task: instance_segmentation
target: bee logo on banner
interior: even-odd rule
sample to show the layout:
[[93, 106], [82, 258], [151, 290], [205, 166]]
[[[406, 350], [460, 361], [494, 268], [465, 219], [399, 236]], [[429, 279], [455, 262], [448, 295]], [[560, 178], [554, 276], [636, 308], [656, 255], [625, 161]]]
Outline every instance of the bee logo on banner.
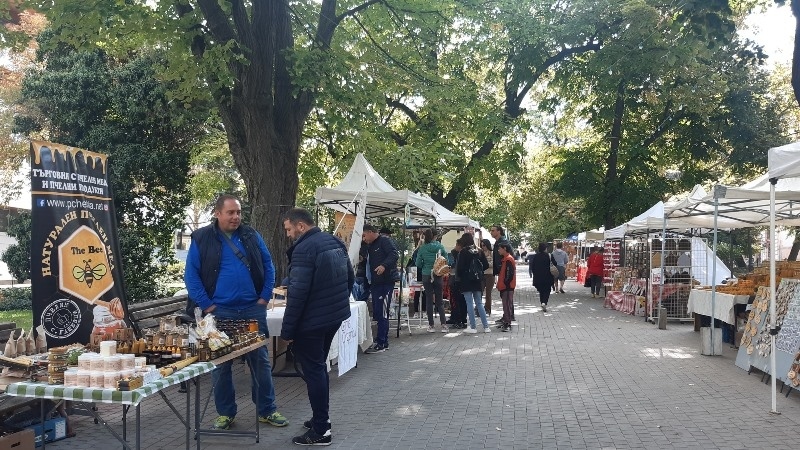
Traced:
[[31, 141], [32, 223], [31, 266], [34, 324], [45, 332], [49, 346], [89, 342], [92, 333], [111, 333], [126, 325], [127, 305], [125, 301], [112, 196], [108, 176], [108, 160], [106, 155], [48, 142]]

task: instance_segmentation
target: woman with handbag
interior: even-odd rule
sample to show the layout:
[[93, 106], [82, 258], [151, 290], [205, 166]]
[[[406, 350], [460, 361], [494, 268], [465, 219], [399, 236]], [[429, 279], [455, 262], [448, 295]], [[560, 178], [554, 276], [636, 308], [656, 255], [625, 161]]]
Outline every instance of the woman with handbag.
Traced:
[[446, 251], [441, 243], [435, 239], [436, 235], [435, 229], [426, 229], [423, 234], [425, 243], [418, 250], [416, 260], [416, 265], [422, 273], [422, 280], [426, 298], [426, 309], [429, 325], [428, 332], [435, 332], [433, 316], [434, 304], [440, 317], [441, 331], [444, 333], [448, 332], [448, 328], [445, 322], [446, 318], [442, 302], [443, 296], [443, 275], [438, 275], [434, 273], [434, 265], [437, 259], [446, 257]]
[[539, 293], [541, 306], [543, 312], [547, 312], [547, 305], [551, 291], [552, 286], [555, 278], [550, 268], [555, 262], [552, 257], [547, 251], [547, 244], [539, 242], [537, 252], [532, 261], [532, 270], [534, 279], [533, 283]]

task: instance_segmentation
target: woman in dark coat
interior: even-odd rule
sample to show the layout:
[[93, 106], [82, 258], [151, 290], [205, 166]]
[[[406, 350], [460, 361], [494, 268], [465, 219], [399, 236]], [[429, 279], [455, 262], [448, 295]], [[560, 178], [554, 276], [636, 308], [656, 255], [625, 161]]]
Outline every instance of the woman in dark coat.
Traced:
[[539, 243], [537, 252], [532, 261], [532, 270], [534, 279], [533, 283], [539, 293], [543, 313], [547, 311], [547, 305], [554, 280], [554, 278], [550, 271], [550, 263], [555, 263], [550, 254], [546, 252], [547, 246], [545, 243]]

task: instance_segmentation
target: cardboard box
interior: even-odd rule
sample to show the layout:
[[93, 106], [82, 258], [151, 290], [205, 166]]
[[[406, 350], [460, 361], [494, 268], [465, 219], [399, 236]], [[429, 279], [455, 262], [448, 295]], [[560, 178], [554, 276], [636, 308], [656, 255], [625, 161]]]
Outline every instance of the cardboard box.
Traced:
[[62, 417], [57, 418], [51, 419], [44, 422], [44, 426], [41, 424], [32, 425], [26, 428], [33, 430], [35, 437], [35, 446], [38, 447], [42, 446], [42, 435], [47, 443], [62, 439], [66, 437], [66, 419]]
[[0, 450], [34, 450], [35, 447], [34, 442], [34, 431], [30, 429], [26, 429], [0, 437]]

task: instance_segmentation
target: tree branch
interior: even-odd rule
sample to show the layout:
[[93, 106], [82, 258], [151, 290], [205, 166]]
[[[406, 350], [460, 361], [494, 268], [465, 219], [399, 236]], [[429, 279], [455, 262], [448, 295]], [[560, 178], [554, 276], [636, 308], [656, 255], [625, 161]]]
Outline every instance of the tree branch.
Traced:
[[420, 125], [421, 119], [418, 114], [409, 107], [403, 103], [398, 100], [394, 100], [387, 97], [386, 99], [387, 105], [398, 109], [407, 115], [415, 124]]

